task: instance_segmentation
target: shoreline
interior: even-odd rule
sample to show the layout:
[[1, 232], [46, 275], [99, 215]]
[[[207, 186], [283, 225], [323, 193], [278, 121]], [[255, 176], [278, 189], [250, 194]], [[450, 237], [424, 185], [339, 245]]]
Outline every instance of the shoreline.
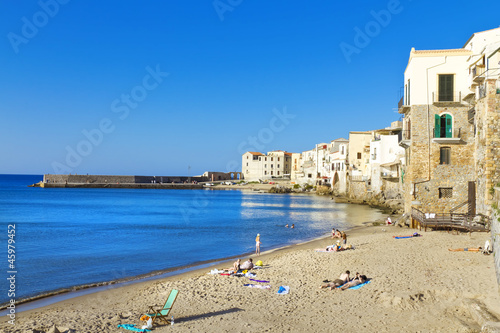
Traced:
[[[35, 329], [46, 333], [54, 324], [61, 332], [84, 331], [117, 332], [116, 325], [128, 323], [142, 326], [139, 318], [149, 306], [163, 301], [172, 288], [181, 291], [172, 312], [175, 317], [176, 330], [183, 332], [202, 331], [209, 332], [232, 331], [327, 331], [339, 321], [334, 318], [343, 318], [344, 331], [401, 332], [400, 319], [405, 317], [405, 331], [464, 332], [480, 331], [480, 326], [467, 310], [466, 304], [470, 299], [482, 303], [494, 314], [500, 314], [500, 294], [491, 292], [498, 289], [491, 256], [468, 252], [449, 252], [450, 247], [471, 247], [483, 243], [490, 235], [482, 233], [452, 235], [446, 232], [430, 231], [415, 239], [396, 240], [391, 236], [409, 234], [416, 231], [405, 227], [357, 225], [348, 231], [348, 244], [354, 245], [356, 249], [334, 253], [322, 253], [313, 251], [335, 242], [328, 236], [264, 252], [259, 256], [250, 256], [264, 262], [264, 268], [256, 270], [257, 278], [271, 281], [271, 291], [244, 287], [247, 279], [206, 274], [212, 269], [232, 266], [229, 261], [221, 261], [205, 267], [168, 277], [135, 283], [74, 298], [20, 313], [14, 327], [7, 324], [8, 316], [0, 321], [0, 330], [7, 332], [23, 332]], [[346, 269], [366, 274], [373, 282], [360, 290], [334, 291], [318, 289], [324, 279], [333, 279]], [[290, 295], [275, 295], [279, 285], [290, 285]], [[171, 327], [155, 326], [154, 332], [168, 332]]]
[[[135, 276], [124, 278], [118, 280], [106, 281], [74, 286], [55, 290], [34, 296], [28, 297], [20, 300], [16, 300], [16, 308], [21, 307], [18, 312], [28, 311], [38, 309], [67, 300], [111, 289], [120, 288], [129, 285], [164, 279], [202, 270], [207, 268], [214, 267], [219, 264], [225, 264], [237, 258], [251, 257], [254, 253], [242, 253], [244, 254], [234, 255], [227, 257], [196, 262], [191, 264], [169, 268], [164, 270], [159, 270]], [[278, 246], [262, 252], [261, 255], [268, 254], [288, 248], [313, 242], [330, 237], [326, 235], [296, 243]], [[0, 304], [0, 317], [6, 315], [9, 303]], [[351, 230], [360, 226], [353, 226], [352, 228], [346, 229], [346, 231]], [[38, 302], [42, 304], [38, 306], [30, 306]]]

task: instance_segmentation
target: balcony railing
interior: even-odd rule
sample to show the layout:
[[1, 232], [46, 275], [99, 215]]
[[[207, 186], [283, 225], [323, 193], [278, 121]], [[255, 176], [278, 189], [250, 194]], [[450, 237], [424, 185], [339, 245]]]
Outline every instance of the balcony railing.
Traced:
[[385, 172], [381, 172], [381, 177], [384, 178], [398, 178], [398, 172], [396, 171], [383, 171]]
[[462, 100], [462, 95], [461, 91], [453, 93], [446, 93], [435, 91], [437, 92], [432, 92], [432, 103], [460, 103]]
[[441, 128], [440, 135], [438, 136], [436, 136], [436, 132], [434, 127], [432, 133], [433, 134], [433, 138], [446, 139], [446, 138], [453, 139], [460, 139], [462, 134], [461, 132], [461, 128], [456, 128], [451, 130], [451, 135], [447, 136], [445, 135], [447, 134], [443, 128]]

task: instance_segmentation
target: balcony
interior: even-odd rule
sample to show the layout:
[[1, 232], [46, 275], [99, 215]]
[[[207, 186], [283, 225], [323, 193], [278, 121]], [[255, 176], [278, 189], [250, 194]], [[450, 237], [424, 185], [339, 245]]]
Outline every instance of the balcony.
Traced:
[[394, 179], [399, 178], [398, 173], [397, 171], [383, 171], [385, 172], [381, 172], [381, 178], [388, 179]]
[[410, 147], [411, 141], [411, 131], [409, 130], [404, 130], [399, 133], [401, 133], [400, 137], [399, 144], [401, 147], [406, 148]]
[[432, 103], [437, 106], [443, 105], [454, 104], [456, 103], [461, 104], [462, 102], [462, 95], [461, 91], [453, 93], [440, 93], [437, 91], [433, 92], [432, 93]]
[[436, 137], [434, 127], [432, 132], [433, 134], [432, 142], [436, 143], [445, 144], [452, 144], [461, 143], [463, 142], [462, 137], [461, 128], [456, 129], [452, 129], [451, 134], [451, 136], [446, 137], [444, 136], [448, 133], [440, 133], [442, 137]]

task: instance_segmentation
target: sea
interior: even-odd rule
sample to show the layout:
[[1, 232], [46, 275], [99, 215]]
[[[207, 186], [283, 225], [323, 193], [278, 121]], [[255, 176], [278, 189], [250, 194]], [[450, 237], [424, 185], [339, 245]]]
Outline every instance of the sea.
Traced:
[[[328, 197], [305, 194], [271, 194], [245, 190], [104, 189], [41, 188], [27, 186], [42, 181], [43, 175], [0, 175], [0, 230], [2, 282], [0, 304], [6, 305], [13, 297], [8, 291], [13, 287], [16, 302], [91, 286], [157, 276], [173, 270], [199, 267], [203, 264], [253, 253], [257, 233], [261, 238], [261, 252], [318, 238], [329, 234], [333, 228], [345, 229], [382, 218], [382, 213], [367, 206], [336, 203]], [[295, 229], [285, 228], [285, 224], [295, 225]], [[13, 285], [7, 278], [15, 276]]]

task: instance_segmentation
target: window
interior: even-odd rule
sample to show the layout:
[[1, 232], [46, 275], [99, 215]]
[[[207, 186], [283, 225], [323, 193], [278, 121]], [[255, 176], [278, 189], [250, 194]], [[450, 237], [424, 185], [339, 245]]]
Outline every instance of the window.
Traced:
[[273, 171], [271, 171], [271, 175], [273, 175]]
[[267, 161], [267, 157], [265, 157], [265, 161]]
[[271, 161], [273, 161], [273, 157], [271, 157]]
[[312, 174], [309, 173], [308, 176], [308, 178], [312, 178]]
[[273, 164], [271, 164], [271, 168], [273, 168]]
[[279, 165], [278, 163], [277, 168], [280, 168], [280, 164]]
[[341, 154], [344, 155], [344, 147], [342, 144], [341, 149]]
[[253, 156], [253, 160], [258, 160], [258, 156], [254, 155]]
[[267, 164], [264, 164], [264, 168], [267, 168]]
[[247, 168], [248, 166], [248, 161], [246, 164]]
[[264, 175], [267, 175], [267, 171], [264, 171]]
[[277, 171], [277, 175], [280, 175], [280, 171]]
[[439, 188], [439, 198], [452, 198], [453, 194], [453, 188]]
[[438, 100], [439, 102], [448, 101], [453, 101], [454, 83], [454, 75], [452, 74], [441, 74], [443, 75], [438, 75], [439, 79], [438, 94]]
[[449, 147], [441, 147], [440, 150], [440, 164], [450, 164], [451, 162], [451, 148]]
[[361, 159], [362, 157], [361, 152], [358, 152], [357, 155], [357, 159]]
[[261, 157], [259, 157], [259, 161], [261, 161]]
[[279, 158], [278, 156], [277, 161], [280, 161], [280, 157]]
[[435, 120], [434, 137], [437, 138], [451, 138], [453, 137], [452, 132], [452, 116], [448, 114], [444, 114], [440, 116], [436, 114], [435, 115]]

